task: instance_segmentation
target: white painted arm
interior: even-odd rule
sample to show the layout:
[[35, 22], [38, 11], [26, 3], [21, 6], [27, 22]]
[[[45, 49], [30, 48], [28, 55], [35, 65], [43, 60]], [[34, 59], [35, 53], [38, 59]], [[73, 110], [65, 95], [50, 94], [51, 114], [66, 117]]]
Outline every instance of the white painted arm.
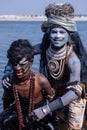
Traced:
[[70, 81], [68, 82], [80, 81], [80, 76], [81, 68], [81, 64], [79, 59], [75, 53], [74, 54], [74, 51], [69, 59], [68, 64], [70, 71]]

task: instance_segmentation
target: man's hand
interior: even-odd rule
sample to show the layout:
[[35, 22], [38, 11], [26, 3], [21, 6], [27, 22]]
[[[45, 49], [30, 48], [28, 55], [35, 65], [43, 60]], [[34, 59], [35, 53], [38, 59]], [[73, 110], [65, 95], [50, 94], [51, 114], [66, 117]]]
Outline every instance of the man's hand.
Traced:
[[82, 95], [82, 88], [81, 84], [77, 84], [75, 85], [71, 85], [67, 87], [67, 90], [71, 90], [69, 89], [73, 90], [80, 98]]
[[49, 101], [53, 100], [54, 96], [55, 98], [55, 93], [56, 93], [54, 88], [51, 88], [51, 89], [53, 93], [52, 97], [51, 95], [47, 95], [46, 97]]
[[2, 79], [2, 83], [3, 87], [7, 89], [11, 86], [11, 82], [9, 77], [6, 77]]
[[29, 115], [30, 117], [37, 116], [38, 120], [39, 120], [43, 119], [46, 115], [50, 113], [50, 109], [48, 105], [46, 105], [42, 107], [36, 109]]

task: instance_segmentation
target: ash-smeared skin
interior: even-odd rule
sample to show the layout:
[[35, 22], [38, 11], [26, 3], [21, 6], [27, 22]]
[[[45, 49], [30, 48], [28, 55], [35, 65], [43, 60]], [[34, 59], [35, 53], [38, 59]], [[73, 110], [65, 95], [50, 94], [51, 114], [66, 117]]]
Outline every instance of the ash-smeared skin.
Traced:
[[51, 31], [50, 35], [51, 43], [53, 46], [60, 47], [64, 45], [68, 42], [69, 36], [69, 35], [65, 29], [58, 27], [57, 28], [53, 28]]

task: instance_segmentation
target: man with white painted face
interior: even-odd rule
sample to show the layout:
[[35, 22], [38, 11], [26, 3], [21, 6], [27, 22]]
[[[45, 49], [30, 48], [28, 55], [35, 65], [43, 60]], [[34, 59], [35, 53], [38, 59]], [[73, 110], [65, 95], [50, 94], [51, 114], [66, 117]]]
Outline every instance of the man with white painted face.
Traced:
[[[86, 79], [84, 81], [84, 78], [82, 68], [86, 62], [85, 61], [85, 57], [87, 54], [82, 44], [78, 34], [75, 21], [72, 19], [74, 16], [74, 11], [73, 7], [69, 4], [65, 3], [60, 5], [56, 4], [50, 4], [46, 7], [45, 12], [46, 17], [47, 15], [47, 21], [43, 23], [41, 28], [44, 33], [44, 34], [41, 46], [41, 53], [40, 68], [40, 72], [44, 74], [48, 79], [50, 82], [52, 87], [54, 87], [56, 93], [55, 100], [48, 104], [35, 110], [31, 114], [31, 115], [35, 114], [40, 119], [41, 119], [49, 113], [53, 111], [53, 112], [57, 109], [55, 118], [59, 121], [63, 118], [66, 125], [66, 127], [62, 125], [64, 124], [59, 123], [59, 129], [62, 130], [81, 130], [83, 124], [83, 120], [85, 109], [86, 101], [83, 93], [85, 84], [82, 82], [87, 80]], [[82, 56], [83, 54], [84, 58]]]

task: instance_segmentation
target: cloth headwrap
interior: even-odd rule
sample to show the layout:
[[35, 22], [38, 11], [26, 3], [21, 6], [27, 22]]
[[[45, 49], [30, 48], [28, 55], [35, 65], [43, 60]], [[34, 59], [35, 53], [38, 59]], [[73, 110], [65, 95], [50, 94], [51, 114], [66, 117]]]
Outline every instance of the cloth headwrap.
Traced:
[[42, 25], [42, 30], [43, 32], [47, 30], [46, 29], [50, 27], [50, 24], [55, 24], [59, 25], [63, 27], [67, 30], [73, 32], [77, 31], [76, 22], [72, 19], [71, 19], [68, 17], [58, 16], [54, 16], [56, 15], [51, 14], [48, 18], [47, 22], [44, 22]]
[[48, 22], [53, 24], [57, 24], [63, 27], [69, 31], [75, 32], [76, 30], [77, 32], [76, 24], [77, 23], [73, 20], [67, 17], [66, 18], [61, 16], [56, 16], [52, 14], [48, 17]]

